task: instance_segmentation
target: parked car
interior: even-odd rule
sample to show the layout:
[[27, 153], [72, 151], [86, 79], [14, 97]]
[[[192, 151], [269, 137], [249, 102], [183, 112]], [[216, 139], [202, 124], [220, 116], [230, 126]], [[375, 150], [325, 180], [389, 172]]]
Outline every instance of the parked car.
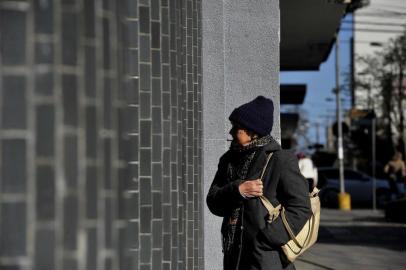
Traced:
[[[373, 182], [371, 177], [361, 172], [350, 169], [345, 169], [344, 174], [345, 192], [349, 193], [351, 197], [351, 205], [357, 207], [372, 207], [372, 188]], [[318, 188], [322, 190], [319, 193], [322, 206], [335, 208], [338, 207], [338, 194], [340, 189], [339, 178], [339, 172], [338, 168], [326, 167], [318, 168], [318, 179], [319, 177]], [[381, 208], [389, 201], [391, 196], [389, 184], [387, 180], [380, 179], [376, 179], [376, 196], [377, 206]]]

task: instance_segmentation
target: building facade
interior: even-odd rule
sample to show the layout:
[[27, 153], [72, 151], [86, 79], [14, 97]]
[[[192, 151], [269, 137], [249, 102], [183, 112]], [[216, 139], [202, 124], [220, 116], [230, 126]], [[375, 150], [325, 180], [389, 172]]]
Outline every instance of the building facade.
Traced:
[[172, 1], [142, 0], [115, 1], [111, 0], [28, 0], [24, 1], [2, 1], [0, 5], [1, 53], [0, 57], [1, 151], [0, 220], [0, 269], [70, 269], [203, 269], [202, 182], [202, 43], [201, 0]]
[[[383, 50], [390, 39], [393, 39], [402, 34], [404, 30], [404, 15], [398, 11], [406, 8], [404, 1], [400, 0], [391, 0], [390, 2], [382, 0], [367, 1], [368, 5], [355, 11], [353, 20], [354, 42], [354, 56], [362, 58], [371, 57]], [[365, 64], [361, 62], [356, 62], [354, 66], [354, 77], [356, 81], [360, 81], [364, 84], [369, 85], [369, 91], [355, 87], [354, 92], [354, 106], [358, 109], [370, 109], [374, 106], [372, 104], [374, 99], [377, 99], [375, 110], [381, 115], [379, 106], [382, 101], [379, 94], [379, 83], [375, 82], [376, 78], [365, 72]]]

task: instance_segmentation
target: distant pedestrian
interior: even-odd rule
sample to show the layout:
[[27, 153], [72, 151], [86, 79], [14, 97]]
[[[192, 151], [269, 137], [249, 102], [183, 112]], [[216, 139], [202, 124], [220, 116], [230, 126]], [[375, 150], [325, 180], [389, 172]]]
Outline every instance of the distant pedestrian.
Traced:
[[404, 195], [399, 193], [398, 183], [405, 184], [406, 172], [406, 167], [405, 163], [402, 158], [402, 153], [398, 151], [396, 151], [392, 159], [385, 165], [384, 170], [385, 174], [387, 175], [391, 190], [392, 194], [393, 195], [397, 196]]
[[[260, 270], [295, 269], [293, 264], [285, 261], [279, 248], [288, 242], [290, 238], [280, 217], [276, 219], [271, 223], [267, 223], [268, 211], [263, 205], [258, 197], [265, 195], [274, 206], [282, 204], [286, 210], [287, 219], [295, 235], [299, 232], [311, 215], [311, 211], [308, 186], [305, 179], [300, 173], [296, 156], [290, 151], [282, 150], [280, 146], [270, 135], [273, 124], [273, 102], [262, 95], [251, 101], [233, 110], [229, 118], [232, 124], [231, 134], [233, 138], [230, 148], [219, 160], [218, 170], [215, 176], [207, 196], [207, 205], [212, 213], [223, 218], [221, 229], [224, 258], [223, 263], [224, 270]], [[261, 182], [259, 178], [270, 153], [274, 153]]]
[[310, 157], [301, 152], [297, 154], [297, 156], [299, 160], [299, 168], [303, 176], [307, 179], [309, 186], [309, 191], [312, 191], [314, 187], [316, 187], [318, 183], [318, 173], [317, 169], [312, 160]]

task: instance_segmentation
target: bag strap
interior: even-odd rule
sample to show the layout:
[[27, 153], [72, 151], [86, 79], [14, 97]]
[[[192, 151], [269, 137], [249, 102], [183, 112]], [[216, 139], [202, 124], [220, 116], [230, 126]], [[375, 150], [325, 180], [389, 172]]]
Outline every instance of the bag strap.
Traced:
[[298, 247], [302, 249], [304, 247], [297, 241], [296, 237], [293, 232], [288, 223], [287, 218], [286, 220], [285, 210], [283, 207], [281, 212], [282, 221], [290, 237]]
[[[259, 197], [259, 198], [263, 204], [266, 209], [267, 209], [269, 214], [268, 218], [268, 222], [270, 223], [274, 221], [279, 215], [281, 209], [281, 205], [279, 205], [276, 207], [274, 207], [270, 201], [263, 195]], [[263, 181], [263, 178], [269, 162], [273, 154], [272, 152], [268, 155], [266, 163], [262, 171], [260, 178], [261, 181]]]
[[269, 214], [268, 219], [268, 223], [272, 223], [279, 215], [282, 207], [283, 206], [279, 205], [276, 207], [273, 206], [266, 197], [262, 196], [261, 195], [260, 199], [264, 206], [268, 211]]
[[272, 152], [268, 155], [267, 160], [265, 166], [263, 168], [260, 178], [261, 182], [263, 179], [263, 177], [267, 168], [269, 162], [273, 154]]

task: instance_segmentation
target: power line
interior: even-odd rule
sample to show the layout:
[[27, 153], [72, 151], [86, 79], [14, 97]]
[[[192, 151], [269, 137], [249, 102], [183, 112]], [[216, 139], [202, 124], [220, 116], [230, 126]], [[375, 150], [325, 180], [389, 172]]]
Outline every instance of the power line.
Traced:
[[[374, 13], [355, 13], [355, 16], [358, 17], [372, 17], [379, 18], [398, 19], [405, 17], [406, 17], [406, 13], [403, 13], [403, 15], [398, 14], [394, 14]], [[393, 16], [390, 18], [388, 18], [388, 16]], [[393, 18], [394, 17], [396, 18]]]
[[396, 23], [384, 23], [376, 22], [358, 21], [347, 21], [343, 20], [342, 23], [353, 24], [358, 25], [356, 24], [365, 25], [371, 25], [388, 26], [392, 26], [405, 27], [406, 25], [406, 23], [402, 24]]
[[[367, 44], [374, 43], [379, 43], [382, 41], [376, 41], [370, 40], [372, 41], [364, 40], [356, 40], [355, 38], [354, 43], [363, 43]], [[340, 40], [340, 43], [350, 43], [353, 41], [349, 40]]]
[[375, 29], [359, 28], [355, 29], [347, 28], [342, 28], [339, 30], [344, 31], [349, 31], [354, 32], [352, 31], [361, 32], [367, 32], [384, 33], [395, 33], [402, 34], [405, 32], [400, 30], [386, 29]]
[[403, 16], [405, 16], [406, 14], [406, 12], [402, 12], [390, 10], [384, 9], [378, 9], [378, 11], [381, 11], [385, 13], [389, 13], [398, 15]]
[[362, 9], [355, 14], [364, 14], [377, 15], [381, 15], [394, 14], [398, 16], [405, 16], [406, 14], [406, 12], [400, 11], [398, 10], [400, 9], [394, 10], [392, 10], [379, 8], [371, 7], [372, 10], [368, 10], [364, 11]]
[[379, 6], [389, 8], [404, 9], [406, 9], [406, 6], [401, 6], [384, 4], [385, 5], [379, 4], [375, 4], [372, 6]]

